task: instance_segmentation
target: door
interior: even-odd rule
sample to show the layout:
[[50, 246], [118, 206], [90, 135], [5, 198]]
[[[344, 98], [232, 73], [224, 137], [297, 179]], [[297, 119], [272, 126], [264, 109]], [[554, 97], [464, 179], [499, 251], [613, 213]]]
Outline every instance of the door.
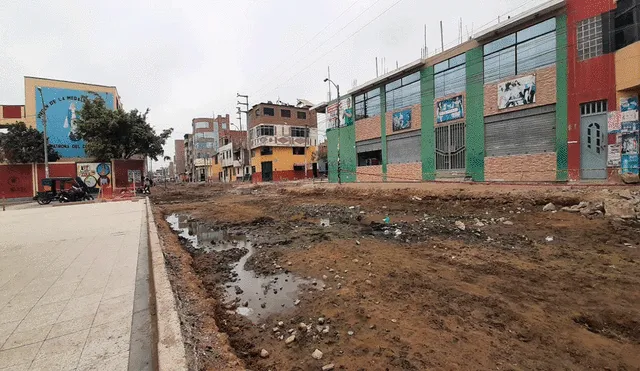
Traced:
[[607, 161], [607, 112], [606, 101], [588, 103], [581, 105], [581, 133], [580, 142], [581, 152], [580, 156], [581, 160], [581, 179], [607, 179], [607, 173], [606, 169]]
[[441, 171], [446, 171], [465, 170], [465, 123], [458, 123], [449, 125], [436, 127], [435, 135], [436, 137], [436, 170]]
[[268, 182], [273, 180], [273, 176], [272, 163], [271, 161], [267, 162], [263, 162], [261, 163], [262, 173], [262, 181]]
[[317, 163], [313, 163], [312, 166], [313, 177], [316, 178], [318, 177], [318, 165]]

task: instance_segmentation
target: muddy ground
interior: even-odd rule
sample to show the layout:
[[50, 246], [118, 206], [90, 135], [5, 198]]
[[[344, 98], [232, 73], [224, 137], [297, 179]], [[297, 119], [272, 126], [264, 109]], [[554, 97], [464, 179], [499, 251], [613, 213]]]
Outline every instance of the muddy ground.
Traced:
[[[176, 185], [165, 191], [156, 186], [152, 197], [172, 283], [178, 301], [190, 368], [201, 370], [245, 369], [258, 370], [319, 370], [332, 363], [336, 370], [603, 370], [640, 370], [640, 223], [604, 215], [601, 200], [640, 205], [637, 192], [625, 190], [622, 198], [617, 189], [588, 188], [579, 190], [539, 188], [507, 190], [495, 186], [468, 190], [447, 186], [425, 189], [361, 189], [323, 185], [239, 187]], [[270, 284], [255, 288], [256, 296], [248, 298], [234, 289], [239, 278], [232, 265], [247, 254], [249, 245], [255, 252], [241, 268]], [[178, 214], [198, 239], [176, 233], [165, 220]], [[558, 209], [583, 202], [589, 202], [574, 212], [543, 212], [543, 206], [552, 201]], [[302, 283], [294, 294], [278, 292], [279, 286], [291, 284], [294, 276]], [[222, 238], [198, 233], [204, 225], [206, 231], [224, 231]], [[311, 356], [316, 348], [324, 354], [320, 360]], [[295, 341], [285, 344], [293, 332]], [[243, 308], [254, 314], [242, 316]]]

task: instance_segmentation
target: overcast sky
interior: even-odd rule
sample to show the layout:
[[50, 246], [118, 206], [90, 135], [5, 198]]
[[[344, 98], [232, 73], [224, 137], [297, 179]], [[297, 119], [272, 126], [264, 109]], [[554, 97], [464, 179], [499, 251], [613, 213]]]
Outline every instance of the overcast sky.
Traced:
[[[376, 77], [375, 57], [385, 57], [388, 70], [419, 59], [426, 23], [428, 31], [428, 46], [431, 53], [440, 45], [439, 21], [443, 20], [445, 47], [457, 44], [459, 18], [463, 19], [464, 35], [509, 14], [517, 14], [545, 0], [462, 0], [443, 2], [420, 0], [132, 0], [93, 1], [53, 0], [45, 1], [3, 0], [0, 12], [0, 44], [3, 48], [3, 57], [0, 63], [0, 104], [24, 104], [24, 75], [116, 86], [126, 109], [151, 109], [150, 120], [157, 130], [174, 127], [173, 138], [180, 138], [190, 129], [191, 118], [229, 113], [236, 124], [236, 92], [249, 94], [250, 105], [269, 100], [295, 104], [297, 97], [317, 103], [326, 100], [328, 88], [323, 81], [330, 65], [332, 78], [345, 93], [352, 87], [355, 79], [359, 85]], [[173, 156], [174, 148], [172, 139], [166, 147], [166, 154]], [[320, 133], [325, 134], [322, 122]]]

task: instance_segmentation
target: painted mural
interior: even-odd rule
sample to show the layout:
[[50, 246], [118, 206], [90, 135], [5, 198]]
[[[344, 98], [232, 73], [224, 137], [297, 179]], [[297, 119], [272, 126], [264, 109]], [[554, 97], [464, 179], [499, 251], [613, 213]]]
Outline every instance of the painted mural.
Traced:
[[442, 100], [438, 102], [436, 107], [437, 123], [442, 123], [463, 118], [464, 118], [464, 111], [463, 96], [459, 95], [454, 97]]
[[338, 103], [336, 102], [328, 105], [326, 110], [327, 114], [327, 128], [338, 128], [338, 114], [340, 114], [340, 127], [349, 126], [353, 125], [354, 120], [353, 113], [353, 109], [350, 96], [340, 101], [339, 110], [338, 109]]
[[536, 75], [529, 75], [511, 80], [502, 82], [498, 84], [498, 109], [504, 109], [524, 105], [536, 103], [535, 97], [536, 93]]
[[62, 158], [77, 158], [86, 156], [84, 148], [84, 141], [80, 139], [75, 131], [76, 127], [75, 121], [78, 117], [78, 113], [85, 101], [97, 95], [104, 99], [106, 106], [110, 108], [114, 107], [114, 99], [113, 94], [105, 93], [97, 93], [86, 91], [58, 88], [42, 87], [41, 90], [37, 88], [35, 93], [36, 101], [36, 112], [39, 113], [36, 119], [37, 129], [42, 132], [43, 128], [42, 114], [46, 114], [47, 124], [47, 134], [49, 138], [49, 142], [56, 150]]
[[110, 187], [112, 175], [111, 164], [107, 163], [77, 163], [77, 174], [86, 184], [90, 188], [97, 189], [99, 188]]
[[395, 131], [403, 130], [411, 128], [411, 122], [412, 118], [411, 113], [411, 109], [405, 110], [393, 113], [392, 120], [392, 130]]

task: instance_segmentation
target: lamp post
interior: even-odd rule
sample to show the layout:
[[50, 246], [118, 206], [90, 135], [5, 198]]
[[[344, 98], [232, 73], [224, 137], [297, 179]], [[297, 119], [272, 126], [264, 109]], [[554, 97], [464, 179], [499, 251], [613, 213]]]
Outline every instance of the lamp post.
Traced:
[[337, 124], [338, 132], [337, 155], [337, 161], [338, 179], [338, 183], [341, 184], [341, 173], [340, 150], [340, 131], [341, 133], [340, 126], [340, 96], [339, 85], [335, 84], [331, 79], [325, 77], [324, 82], [329, 82], [334, 85], [337, 91]]
[[45, 103], [41, 87], [37, 87], [37, 89], [40, 93], [42, 102], [42, 114], [44, 145], [44, 155], [45, 177], [49, 179], [49, 172], [48, 153], [48, 149], [47, 126], [47, 121]]

